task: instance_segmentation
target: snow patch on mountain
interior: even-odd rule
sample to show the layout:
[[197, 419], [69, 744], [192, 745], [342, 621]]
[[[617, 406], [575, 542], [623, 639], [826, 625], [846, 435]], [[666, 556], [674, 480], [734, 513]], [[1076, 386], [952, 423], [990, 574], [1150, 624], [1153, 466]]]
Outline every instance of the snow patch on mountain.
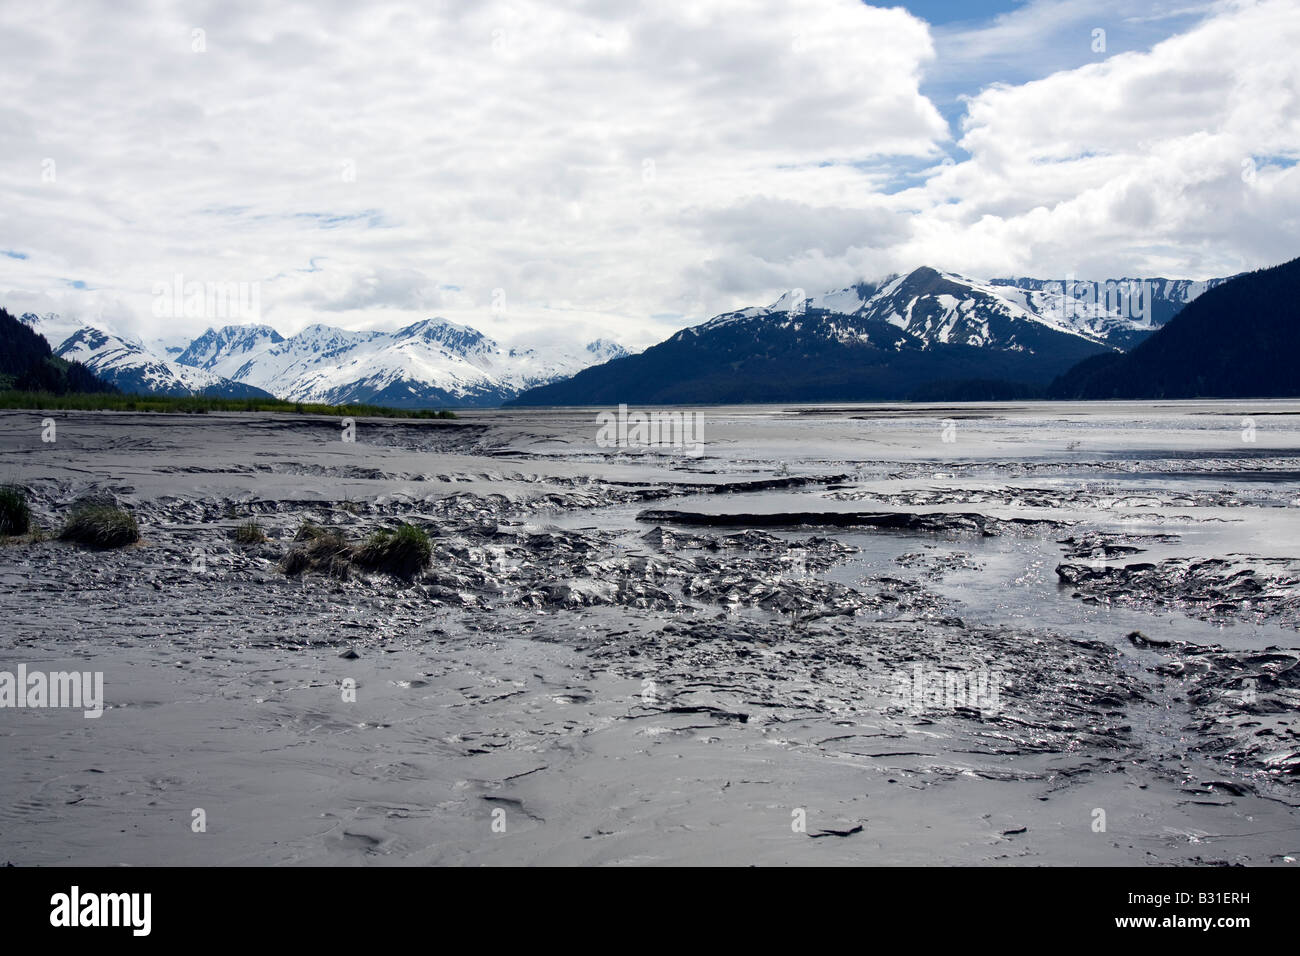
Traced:
[[1035, 326], [1089, 341], [1127, 349], [1148, 335], [1194, 298], [1226, 280], [1117, 279], [1094, 283], [1025, 279], [976, 280], [964, 275], [922, 267], [907, 274], [890, 276], [876, 284], [866, 283], [809, 296], [798, 290], [787, 292], [766, 308], [751, 307], [724, 313], [686, 332], [695, 334], [753, 320], [772, 321], [784, 328], [804, 315], [836, 317], [823, 326], [827, 333], [866, 342], [873, 322], [881, 322], [905, 333], [909, 338], [874, 343], [899, 349], [911, 342], [925, 347], [954, 344], [1018, 351], [1026, 347], [1016, 333]]
[[48, 313], [41, 315], [29, 312], [19, 316], [19, 320], [43, 337], [53, 350], [57, 349], [61, 343], [83, 326], [81, 321], [66, 318], [56, 313]]
[[617, 344], [598, 339], [582, 348], [553, 346], [530, 349], [506, 348], [473, 328], [437, 318], [423, 319], [390, 333], [377, 331], [351, 332], [317, 323], [286, 339], [267, 326], [229, 326], [203, 333], [177, 361], [218, 373], [233, 380], [253, 385], [286, 400], [308, 402], [374, 402], [402, 407], [435, 404], [481, 406], [498, 404], [529, 388], [570, 376], [587, 367], [630, 353]]
[[129, 393], [157, 393], [171, 396], [248, 397], [270, 397], [265, 392], [207, 371], [179, 364], [162, 358], [149, 351], [142, 345], [95, 326], [81, 326], [55, 349], [54, 354], [62, 358], [80, 362], [102, 379]]
[[269, 347], [284, 341], [283, 336], [269, 326], [261, 325], [227, 326], [217, 330], [210, 329], [187, 344], [179, 353], [176, 360], [181, 364], [211, 371], [229, 378], [249, 356], [257, 354]]

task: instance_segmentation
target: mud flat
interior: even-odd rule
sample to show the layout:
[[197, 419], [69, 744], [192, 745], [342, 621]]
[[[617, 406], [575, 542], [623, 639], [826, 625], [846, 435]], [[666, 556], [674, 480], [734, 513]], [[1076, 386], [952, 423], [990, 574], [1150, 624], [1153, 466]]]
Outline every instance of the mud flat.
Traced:
[[[0, 669], [102, 671], [106, 710], [97, 720], [70, 709], [0, 707], [0, 863], [189, 864], [1181, 864], [1293, 865], [1300, 856], [1300, 590], [1300, 408], [1293, 403], [704, 408], [704, 452], [598, 447], [594, 410], [472, 412], [453, 422], [358, 421], [355, 442], [342, 441], [339, 421], [285, 416], [56, 413], [57, 441], [43, 443], [40, 413], [0, 412], [1, 479], [26, 488], [36, 520], [52, 532], [86, 495], [133, 511], [143, 540], [131, 547], [96, 551], [54, 540], [7, 540], [0, 549]], [[429, 534], [430, 563], [401, 578], [346, 559], [318, 565], [290, 561], [305, 522], [352, 543], [407, 522]], [[239, 544], [237, 530], [253, 521], [266, 539]]]

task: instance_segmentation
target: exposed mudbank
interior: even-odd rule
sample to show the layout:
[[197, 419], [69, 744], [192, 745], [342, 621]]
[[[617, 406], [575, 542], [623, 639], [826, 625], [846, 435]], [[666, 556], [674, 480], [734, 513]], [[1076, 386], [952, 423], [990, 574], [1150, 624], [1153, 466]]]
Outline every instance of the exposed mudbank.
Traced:
[[[1172, 608], [1207, 620], [1244, 619], [1275, 622], [1300, 629], [1300, 559], [1228, 555], [1221, 558], [1168, 558], [1158, 562], [1137, 562], [1118, 565], [1062, 563], [1055, 569], [1060, 581], [1074, 589], [1074, 596], [1087, 601], [1102, 601], [1154, 609]], [[1086, 553], [1103, 560], [1136, 553], [1142, 549], [1107, 543]], [[1077, 550], [1072, 556], [1084, 556]]]
[[823, 511], [755, 513], [713, 513], [665, 510], [646, 510], [637, 515], [637, 521], [717, 527], [758, 527], [789, 528], [822, 526], [844, 528], [863, 527], [889, 531], [920, 533], [975, 533], [990, 536], [1000, 534], [1013, 527], [1051, 529], [1063, 527], [1065, 522], [1017, 517], [997, 518], [974, 512], [927, 512], [923, 513]]
[[[1300, 708], [1300, 654], [1274, 647], [1262, 652], [1231, 651], [1217, 645], [1205, 646], [1151, 641], [1138, 631], [1128, 637], [1136, 647], [1156, 647], [1164, 659], [1154, 671], [1183, 694], [1191, 705], [1191, 718], [1185, 728], [1194, 750], [1234, 766], [1248, 768], [1274, 776], [1300, 776], [1300, 733], [1294, 717]], [[1240, 793], [1245, 785], [1240, 781], [1216, 781], [1205, 786], [1229, 793]]]
[[[68, 416], [58, 446], [42, 447], [21, 416], [0, 414], [0, 439], [31, 499], [34, 521], [49, 530], [82, 495], [98, 493], [136, 515], [142, 541], [121, 551], [90, 551], [54, 540], [25, 540], [0, 547], [0, 600], [6, 661], [78, 661], [106, 672], [103, 719], [0, 710], [2, 859], [27, 862], [354, 863], [645, 862], [1284, 863], [1296, 853], [1297, 646], [1239, 647], [1230, 625], [1202, 644], [1170, 635], [1169, 617], [1297, 626], [1297, 563], [1283, 558], [1295, 515], [1285, 484], [1261, 482], [1245, 494], [1172, 476], [1195, 458], [1185, 453], [1070, 465], [1070, 450], [1012, 462], [1001, 451], [962, 446], [967, 462], [936, 462], [932, 421], [892, 460], [854, 461], [863, 423], [814, 418], [844, 436], [801, 457], [809, 415], [790, 431], [778, 411], [710, 427], [716, 441], [702, 461], [650, 455], [603, 458], [561, 417], [518, 412], [454, 423], [358, 425], [358, 446], [337, 441], [337, 423], [137, 421], [132, 415]], [[1151, 612], [1140, 634], [1101, 622], [1085, 637], [1035, 622], [998, 626], [976, 599], [957, 607], [951, 583], [1032, 545], [1067, 586], [1004, 593], [1007, 600]], [[429, 557], [396, 573], [361, 550], [406, 523], [428, 535]], [[1285, 459], [1224, 454], [1195, 461], [1218, 475]], [[221, 824], [198, 843], [186, 821], [198, 805]], [[807, 831], [791, 831], [791, 810], [807, 810]], [[1123, 420], [1106, 439], [1118, 445], [1133, 437]], [[508, 833], [491, 831], [492, 811], [504, 811]], [[266, 540], [233, 536], [252, 520]]]

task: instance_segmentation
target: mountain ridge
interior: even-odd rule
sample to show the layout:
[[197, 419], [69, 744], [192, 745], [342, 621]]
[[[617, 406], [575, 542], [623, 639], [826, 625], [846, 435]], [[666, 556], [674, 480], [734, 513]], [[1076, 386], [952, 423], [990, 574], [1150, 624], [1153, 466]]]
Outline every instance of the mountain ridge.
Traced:
[[1132, 297], [1112, 303], [1045, 280], [977, 280], [923, 265], [913, 271], [812, 296], [788, 292], [771, 305], [733, 310], [678, 332], [634, 357], [584, 369], [571, 379], [524, 392], [510, 405], [882, 400], [904, 399], [942, 383], [999, 381], [1041, 387], [1089, 356], [1116, 352], [1156, 331], [1153, 309], [1156, 293], [1195, 296], [1203, 290], [1184, 280], [1164, 288], [1136, 286]]
[[159, 357], [140, 344], [123, 338], [106, 330], [92, 326], [84, 326], [69, 337], [54, 351], [55, 355], [66, 360], [78, 362], [123, 392], [133, 394], [157, 394], [182, 397], [199, 395], [207, 397], [240, 398], [272, 398], [270, 394], [260, 389], [230, 380], [210, 372], [190, 367]]
[[0, 388], [60, 394], [115, 392], [115, 388], [78, 362], [65, 360], [55, 355], [48, 342], [34, 327], [40, 318], [29, 314], [18, 317], [0, 307]]
[[1235, 398], [1292, 397], [1300, 394], [1300, 373], [1293, 359], [1300, 348], [1300, 308], [1296, 295], [1300, 290], [1300, 257], [1279, 265], [1236, 276], [1202, 294], [1154, 334], [1125, 355], [1091, 357], [1068, 370], [1053, 382], [1047, 394], [1065, 400]]
[[[1086, 282], [1018, 278], [981, 280], [923, 265], [914, 270], [810, 296], [793, 289], [768, 306], [735, 309], [679, 331], [639, 355], [603, 338], [579, 347], [506, 348], [475, 328], [435, 317], [421, 319], [391, 331], [352, 331], [316, 322], [287, 337], [267, 324], [213, 326], [189, 340], [177, 337], [146, 344], [95, 326], [79, 326], [54, 351], [78, 359], [127, 390], [154, 388], [169, 394], [265, 396], [300, 402], [384, 404], [399, 408], [488, 407], [501, 404], [729, 401], [895, 399], [944, 394], [1018, 394], [1044, 388], [1084, 360], [1134, 348], [1161, 329], [1180, 308], [1229, 280], [1126, 279]], [[69, 326], [53, 315], [29, 318], [47, 337]]]
[[181, 346], [159, 349], [96, 324], [72, 325], [53, 315], [32, 318], [32, 325], [50, 333], [73, 330], [54, 345], [54, 352], [77, 358], [126, 391], [156, 390], [169, 395], [199, 394], [232, 397], [275, 397], [283, 400], [333, 404], [362, 403], [404, 408], [493, 406], [531, 387], [569, 376], [583, 368], [629, 352], [620, 345], [601, 338], [580, 347], [506, 348], [476, 329], [436, 317], [417, 320], [391, 332], [347, 330], [315, 322], [287, 338], [267, 324], [213, 326]]

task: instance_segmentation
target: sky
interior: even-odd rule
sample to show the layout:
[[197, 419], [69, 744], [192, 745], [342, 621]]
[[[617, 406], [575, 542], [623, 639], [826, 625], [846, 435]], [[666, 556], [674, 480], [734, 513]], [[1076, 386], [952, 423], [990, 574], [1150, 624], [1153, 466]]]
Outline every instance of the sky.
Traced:
[[[471, 326], [508, 345], [585, 342], [598, 337], [644, 347], [725, 310], [770, 303], [790, 288], [818, 292], [926, 265], [973, 276], [1210, 278], [1277, 263], [1300, 255], [1300, 4], [1297, 0], [1009, 0], [872, 6], [855, 0], [492, 0], [396, 3], [130, 0], [63, 2], [0, 5], [0, 306], [105, 324], [145, 340], [179, 340], [220, 324], [257, 320], [289, 335], [313, 323], [388, 330], [433, 315]], [[211, 298], [201, 310], [169, 306], [175, 290], [239, 289], [242, 311]]]

